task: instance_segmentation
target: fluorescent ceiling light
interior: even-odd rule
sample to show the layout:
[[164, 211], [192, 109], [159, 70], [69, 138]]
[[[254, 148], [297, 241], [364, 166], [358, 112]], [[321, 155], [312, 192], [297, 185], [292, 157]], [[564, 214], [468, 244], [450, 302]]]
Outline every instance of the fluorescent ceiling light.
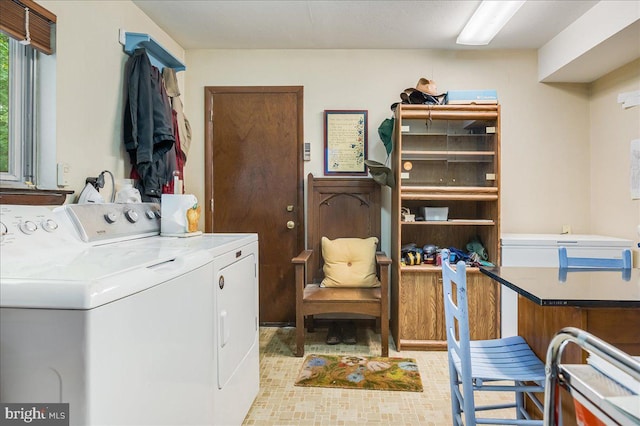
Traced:
[[484, 0], [479, 6], [458, 37], [456, 41], [457, 44], [472, 45], [487, 45], [513, 16], [525, 1], [507, 0], [496, 1], [492, 0]]

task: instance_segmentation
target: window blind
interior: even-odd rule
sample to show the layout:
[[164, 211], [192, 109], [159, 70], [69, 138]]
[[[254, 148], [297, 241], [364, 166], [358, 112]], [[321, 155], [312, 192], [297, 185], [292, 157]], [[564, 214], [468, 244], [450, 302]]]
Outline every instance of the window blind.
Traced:
[[36, 3], [32, 0], [0, 0], [0, 30], [10, 36], [22, 42], [29, 41], [29, 44], [40, 51], [47, 54], [52, 54], [54, 50], [52, 45], [54, 26], [56, 22], [56, 15]]

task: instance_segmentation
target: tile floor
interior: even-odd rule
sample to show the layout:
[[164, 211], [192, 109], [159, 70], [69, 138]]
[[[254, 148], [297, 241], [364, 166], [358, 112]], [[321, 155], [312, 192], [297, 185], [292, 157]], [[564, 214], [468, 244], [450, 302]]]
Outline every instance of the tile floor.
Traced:
[[[393, 425], [416, 425], [439, 426], [451, 425], [448, 371], [445, 352], [409, 351], [398, 352], [391, 341], [389, 357], [399, 356], [415, 358], [418, 364], [424, 388], [424, 392], [379, 391], [300, 387], [293, 386], [304, 358], [296, 358], [293, 353], [295, 345], [295, 328], [260, 327], [260, 361], [261, 365], [260, 392], [245, 419], [243, 425]], [[316, 329], [315, 333], [306, 333], [305, 355], [316, 353], [339, 353], [380, 356], [380, 336], [369, 329], [358, 329], [358, 344], [329, 346], [324, 343], [327, 329]], [[495, 393], [488, 397], [480, 398], [478, 402], [483, 403], [510, 400], [510, 394]], [[511, 413], [505, 412], [505, 418]]]

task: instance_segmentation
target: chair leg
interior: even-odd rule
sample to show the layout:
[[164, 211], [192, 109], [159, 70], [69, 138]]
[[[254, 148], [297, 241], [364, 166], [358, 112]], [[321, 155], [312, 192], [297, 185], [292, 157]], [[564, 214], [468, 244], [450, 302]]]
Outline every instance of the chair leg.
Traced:
[[304, 316], [299, 312], [296, 316], [296, 351], [295, 355], [298, 357], [302, 357], [304, 354], [304, 343], [305, 335]]
[[[525, 418], [523, 414], [524, 406], [524, 393], [522, 392], [517, 392], [515, 393], [515, 397], [516, 411], [517, 419], [523, 419]], [[516, 382], [516, 385], [522, 385], [524, 384], [520, 382]]]
[[450, 391], [451, 399], [451, 408], [452, 420], [454, 425], [463, 425], [462, 418], [463, 414], [462, 410], [463, 402], [460, 398], [459, 379], [455, 368], [449, 360]]
[[381, 321], [380, 329], [381, 339], [381, 357], [388, 357], [389, 353], [389, 325], [388, 321]]
[[315, 324], [313, 315], [309, 315], [308, 317], [307, 315], [307, 331], [309, 332], [313, 332], [315, 331], [314, 326]]

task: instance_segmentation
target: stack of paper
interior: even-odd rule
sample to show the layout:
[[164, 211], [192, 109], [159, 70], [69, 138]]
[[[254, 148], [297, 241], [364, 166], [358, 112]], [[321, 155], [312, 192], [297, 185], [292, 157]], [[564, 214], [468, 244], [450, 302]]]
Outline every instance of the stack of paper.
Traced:
[[619, 409], [637, 419], [640, 420], [640, 395], [629, 395], [627, 396], [609, 397], [605, 399], [611, 403]]
[[[590, 354], [587, 359], [587, 363], [601, 372], [601, 373], [615, 381], [637, 395], [640, 395], [640, 382], [636, 380], [628, 374], [622, 371], [594, 354]], [[640, 362], [640, 357], [632, 357], [635, 359]]]

